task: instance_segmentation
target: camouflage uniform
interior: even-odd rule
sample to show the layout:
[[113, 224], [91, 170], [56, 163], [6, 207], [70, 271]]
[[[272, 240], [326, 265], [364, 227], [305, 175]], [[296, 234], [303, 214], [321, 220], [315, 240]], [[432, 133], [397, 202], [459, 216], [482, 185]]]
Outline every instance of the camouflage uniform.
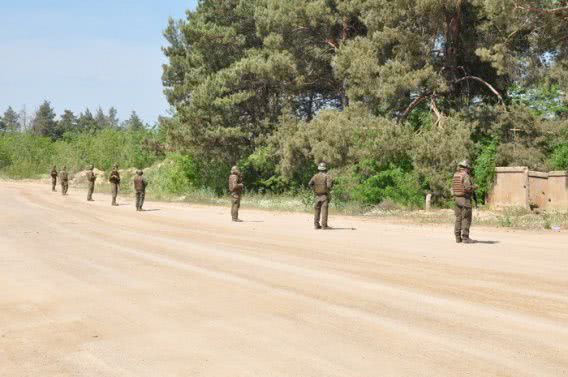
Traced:
[[142, 170], [138, 170], [137, 175], [134, 179], [134, 187], [136, 194], [136, 210], [138, 211], [142, 211], [143, 203], [144, 205], [145, 194], [145, 190], [147, 185], [147, 181], [144, 179]]
[[120, 175], [118, 171], [118, 166], [114, 165], [109, 178], [109, 182], [111, 183], [112, 199], [112, 203], [113, 207], [118, 205], [116, 200], [117, 198], [120, 182]]
[[67, 195], [67, 193], [69, 185], [69, 177], [65, 166], [62, 171], [61, 171], [59, 175], [61, 184], [62, 191], [62, 195]]
[[88, 171], [86, 175], [86, 176], [88, 183], [88, 191], [87, 200], [89, 201], [93, 201], [92, 196], [94, 192], [96, 177], [96, 176], [93, 171], [94, 167], [92, 166], [91, 166]]
[[56, 167], [57, 166], [53, 166], [53, 167], [50, 174], [51, 178], [52, 186], [52, 191], [54, 192], [56, 191], [56, 187], [58, 174]]
[[229, 176], [229, 180], [228, 184], [231, 195], [231, 201], [232, 205], [231, 210], [232, 221], [239, 222], [238, 213], [239, 211], [242, 192], [244, 188], [243, 181], [242, 177], [237, 167], [235, 165], [231, 170], [231, 175]]
[[472, 242], [469, 237], [471, 223], [472, 221], [472, 198], [475, 187], [469, 174], [469, 164], [466, 160], [460, 163], [458, 170], [454, 175], [452, 179], [452, 192], [455, 202], [455, 218], [456, 216], [454, 231], [456, 239], [456, 242], [461, 243], [461, 242], [468, 243]]
[[[315, 229], [329, 229], [328, 222], [328, 210], [331, 199], [330, 191], [333, 184], [331, 177], [327, 173], [327, 167], [325, 163], [320, 163], [318, 169], [320, 172], [313, 176], [309, 182], [309, 186], [313, 189], [315, 194], [314, 217], [314, 225]], [[320, 216], [321, 218], [321, 226], [320, 223]]]

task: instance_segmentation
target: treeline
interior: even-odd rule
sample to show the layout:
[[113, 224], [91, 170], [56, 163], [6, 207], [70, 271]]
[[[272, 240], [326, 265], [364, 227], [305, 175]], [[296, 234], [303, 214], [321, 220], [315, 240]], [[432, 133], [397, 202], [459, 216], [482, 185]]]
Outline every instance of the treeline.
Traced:
[[426, 192], [432, 192], [440, 203], [449, 197], [449, 181], [458, 161], [467, 158], [474, 162], [476, 178], [485, 193], [491, 183], [495, 166], [522, 165], [541, 170], [568, 169], [568, 39], [566, 35], [568, 12], [567, 2], [550, 0], [430, 0], [414, 1], [360, 0], [354, 1], [322, 0], [204, 0], [182, 20], [171, 20], [165, 34], [168, 44], [163, 49], [168, 60], [163, 73], [165, 93], [176, 114], [167, 125], [168, 143], [192, 158], [197, 165], [227, 172], [230, 165], [237, 162], [244, 171], [249, 190], [280, 192], [304, 187], [317, 162], [328, 161], [337, 180], [335, 199], [377, 203], [387, 199], [410, 205], [421, 203]]
[[49, 102], [45, 101], [33, 116], [28, 117], [22, 113], [16, 113], [10, 106], [0, 118], [0, 173], [10, 177], [29, 178], [47, 174], [53, 164], [61, 167], [66, 165], [71, 172], [83, 170], [92, 163], [100, 170], [109, 170], [114, 163], [118, 163], [122, 168], [134, 167], [145, 168], [166, 157], [163, 141], [165, 136], [158, 126], [150, 127], [143, 122], [134, 111], [127, 120], [121, 122], [118, 118], [116, 108], [110, 108], [106, 113], [100, 108], [93, 114], [88, 109], [76, 116], [73, 112], [66, 110], [58, 118]]
[[0, 117], [0, 133], [12, 132], [27, 132], [33, 135], [48, 137], [55, 141], [62, 138], [67, 133], [73, 133], [77, 134], [86, 133], [92, 133], [106, 129], [112, 128], [117, 129], [140, 130], [148, 127], [140, 118], [134, 110], [128, 119], [121, 122], [117, 116], [117, 110], [112, 106], [106, 113], [100, 106], [94, 114], [87, 108], [82, 112], [77, 115], [72, 110], [65, 110], [58, 118], [50, 102], [46, 100], [40, 106], [36, 112], [30, 115], [24, 108], [20, 112], [16, 112], [10, 105]]

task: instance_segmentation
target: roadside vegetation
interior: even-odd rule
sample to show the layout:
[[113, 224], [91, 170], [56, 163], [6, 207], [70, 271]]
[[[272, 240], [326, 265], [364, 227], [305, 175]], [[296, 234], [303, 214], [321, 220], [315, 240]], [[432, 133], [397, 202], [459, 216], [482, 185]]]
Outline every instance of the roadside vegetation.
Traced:
[[[57, 116], [47, 100], [31, 117], [8, 108], [0, 119], [0, 175], [21, 178], [45, 176], [53, 164], [78, 172], [91, 163], [106, 172], [114, 162], [125, 168], [147, 168], [150, 196], [163, 199], [180, 199], [214, 203], [225, 195], [229, 167], [237, 163], [243, 172], [247, 194], [245, 198], [257, 207], [292, 210], [308, 208], [311, 199], [306, 185], [318, 162], [326, 160], [336, 181], [332, 202], [335, 209], [347, 213], [394, 213], [422, 208], [426, 194], [431, 193], [435, 208], [450, 207], [450, 179], [459, 160], [471, 159], [482, 203], [491, 186], [496, 166], [523, 166], [542, 171], [568, 169], [568, 40], [565, 29], [568, 13], [561, 0], [420, 1], [414, 2], [376, 0], [347, 1], [243, 0], [203, 1], [182, 20], [170, 20], [164, 34], [167, 42], [163, 49], [167, 60], [163, 73], [164, 91], [174, 115], [162, 118], [152, 127], [144, 124], [134, 112], [128, 120], [119, 122], [115, 109], [77, 114], [68, 110]], [[517, 216], [503, 215], [495, 224], [515, 227]], [[561, 216], [550, 221], [542, 217], [542, 223], [567, 223]]]

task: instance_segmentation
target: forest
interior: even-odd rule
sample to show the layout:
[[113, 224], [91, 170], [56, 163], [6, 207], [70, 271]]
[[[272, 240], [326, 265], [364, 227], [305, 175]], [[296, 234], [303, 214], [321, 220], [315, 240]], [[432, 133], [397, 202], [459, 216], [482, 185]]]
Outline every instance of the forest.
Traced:
[[334, 200], [372, 205], [388, 200], [404, 207], [420, 207], [428, 192], [440, 206], [447, 205], [451, 177], [459, 160], [470, 159], [481, 199], [491, 186], [496, 166], [525, 166], [542, 171], [568, 170], [568, 0], [303, 0], [203, 0], [182, 19], [170, 19], [165, 30], [163, 84], [172, 115], [161, 118], [153, 128], [145, 125], [134, 112], [128, 121], [118, 122], [115, 110], [80, 113], [79, 117], [68, 111], [57, 118], [47, 101], [41, 106], [27, 126], [12, 108], [8, 108], [0, 120], [0, 173], [18, 178], [46, 173], [51, 163], [81, 169], [90, 162], [106, 170], [115, 161], [122, 166], [143, 168], [167, 162], [165, 172], [176, 194], [203, 188], [220, 195], [226, 192], [226, 179], [232, 164], [241, 167], [247, 192], [296, 195], [304, 190], [319, 161], [327, 162], [335, 179]]

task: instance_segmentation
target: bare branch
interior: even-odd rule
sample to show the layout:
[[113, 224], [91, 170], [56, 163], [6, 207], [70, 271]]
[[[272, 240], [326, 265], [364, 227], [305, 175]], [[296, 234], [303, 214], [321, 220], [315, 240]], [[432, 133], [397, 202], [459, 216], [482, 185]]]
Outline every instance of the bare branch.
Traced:
[[399, 119], [400, 122], [403, 122], [409, 114], [411, 112], [421, 103], [433, 95], [433, 93], [432, 92], [428, 92], [418, 97], [410, 103], [410, 104], [401, 115]]
[[333, 48], [336, 49], [338, 49], [338, 47], [336, 43], [332, 40], [330, 39], [326, 39], [325, 42], [327, 44]]
[[555, 8], [547, 9], [541, 8], [537, 8], [524, 6], [517, 4], [515, 4], [515, 8], [530, 12], [539, 13], [550, 14], [554, 14], [564, 12], [568, 12], [568, 6], [566, 6]]
[[471, 75], [460, 78], [454, 81], [454, 85], [460, 82], [468, 80], [472, 80], [477, 81], [483, 84], [494, 94], [498, 97], [500, 102], [504, 104], [503, 98], [502, 97], [500, 93], [490, 84], [484, 80], [476, 76], [472, 76]]

